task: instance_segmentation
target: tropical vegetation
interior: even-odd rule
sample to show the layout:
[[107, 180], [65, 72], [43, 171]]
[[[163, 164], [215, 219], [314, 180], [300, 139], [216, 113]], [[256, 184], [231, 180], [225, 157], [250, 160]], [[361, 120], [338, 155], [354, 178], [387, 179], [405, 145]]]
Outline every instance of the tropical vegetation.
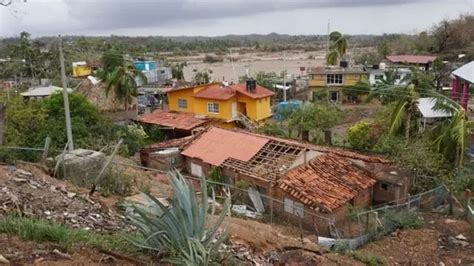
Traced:
[[[225, 216], [230, 212], [230, 197], [226, 198], [223, 208], [219, 215], [215, 217], [215, 207], [213, 202], [210, 216], [208, 212], [208, 193], [203, 193], [198, 197], [192, 186], [187, 183], [179, 172], [172, 172], [170, 181], [173, 189], [173, 194], [168, 206], [164, 206], [158, 199], [148, 194], [144, 195], [151, 207], [134, 205], [133, 212], [129, 213], [128, 217], [141, 233], [143, 240], [132, 242], [139, 248], [153, 252], [165, 262], [182, 265], [207, 265], [211, 262], [212, 256], [226, 236], [227, 230], [222, 227]], [[204, 176], [201, 180], [201, 191], [207, 191], [207, 183]], [[212, 218], [213, 222], [209, 222]]]

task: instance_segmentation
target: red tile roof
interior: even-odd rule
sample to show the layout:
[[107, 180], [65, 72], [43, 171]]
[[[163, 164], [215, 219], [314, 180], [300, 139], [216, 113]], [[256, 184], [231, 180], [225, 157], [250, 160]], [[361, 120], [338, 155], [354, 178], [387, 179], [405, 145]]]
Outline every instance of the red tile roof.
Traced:
[[390, 62], [395, 63], [402, 63], [421, 64], [427, 64], [432, 62], [438, 57], [434, 56], [433, 56], [413, 55], [391, 55], [393, 56], [388, 56], [386, 57]]
[[256, 89], [254, 92], [250, 92], [246, 90], [246, 83], [241, 83], [237, 84], [231, 85], [232, 88], [238, 91], [238, 92], [247, 96], [254, 99], [258, 99], [268, 97], [275, 95], [275, 93], [274, 92], [263, 87], [258, 85], [257, 84]]
[[331, 154], [322, 155], [304, 165], [291, 169], [279, 182], [279, 188], [288, 193], [312, 209], [319, 210], [333, 210], [343, 205], [355, 197], [363, 191], [375, 185], [376, 181], [367, 171], [363, 170], [348, 160]]
[[229, 99], [233, 97], [238, 93], [242, 94], [246, 96], [254, 99], [258, 99], [268, 97], [275, 95], [275, 93], [261, 86], [257, 85], [255, 92], [250, 92], [246, 90], [246, 84], [244, 83], [235, 84], [224, 87], [220, 84], [215, 83], [210, 85], [198, 92], [193, 95], [194, 97], [199, 98], [211, 99], [220, 100], [225, 100]]
[[188, 146], [182, 153], [182, 155], [200, 159], [205, 162], [215, 166], [219, 166], [228, 158], [234, 158], [243, 161], [249, 161], [269, 140], [264, 137], [247, 134], [243, 134], [232, 130], [228, 130], [216, 127], [212, 127], [206, 132], [205, 132]]
[[171, 111], [159, 110], [154, 111], [154, 112], [142, 115], [135, 119], [135, 121], [145, 123], [158, 125], [184, 130], [191, 130], [195, 128], [203, 125], [209, 122], [209, 120], [205, 118], [199, 117], [192, 113], [179, 112]]
[[196, 93], [193, 96], [197, 98], [201, 98], [219, 100], [226, 100], [231, 98], [235, 96], [236, 95], [236, 91], [230, 87], [221, 87], [220, 84], [210, 84], [210, 85]]

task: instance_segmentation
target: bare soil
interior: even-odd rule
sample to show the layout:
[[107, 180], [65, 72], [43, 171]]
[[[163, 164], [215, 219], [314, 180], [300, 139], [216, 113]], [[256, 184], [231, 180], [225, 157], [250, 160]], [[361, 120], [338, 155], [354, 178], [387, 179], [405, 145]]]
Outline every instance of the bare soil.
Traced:
[[[371, 243], [361, 249], [360, 252], [374, 254], [385, 257], [388, 264], [417, 265], [441, 265], [442, 262], [445, 265], [465, 265], [474, 263], [474, 246], [473, 244], [474, 234], [468, 223], [464, 220], [439, 215], [429, 214], [424, 215], [426, 223], [424, 228], [416, 230], [403, 230], [393, 236], [387, 236], [382, 240]], [[460, 234], [467, 238], [467, 245], [465, 246], [453, 243], [449, 239], [455, 238]]]
[[[110, 253], [104, 253], [98, 250], [87, 247], [74, 247], [67, 251], [61, 250], [53, 244], [49, 243], [43, 243], [41, 244], [30, 241], [26, 241], [14, 236], [9, 236], [4, 234], [0, 234], [0, 255], [4, 256], [9, 261], [11, 265], [23, 265], [27, 264], [42, 265], [133, 265], [138, 263], [133, 259], [127, 259], [126, 257], [117, 255], [115, 256]], [[55, 250], [59, 251], [60, 255], [54, 251]]]

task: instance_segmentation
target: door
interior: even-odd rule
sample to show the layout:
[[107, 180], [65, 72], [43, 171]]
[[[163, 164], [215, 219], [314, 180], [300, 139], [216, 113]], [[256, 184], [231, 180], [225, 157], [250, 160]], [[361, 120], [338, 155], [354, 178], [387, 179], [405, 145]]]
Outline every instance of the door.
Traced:
[[232, 105], [232, 118], [236, 118], [238, 117], [237, 102], [233, 102]]
[[334, 102], [338, 103], [339, 101], [339, 91], [331, 91], [330, 94], [330, 99], [333, 103]]

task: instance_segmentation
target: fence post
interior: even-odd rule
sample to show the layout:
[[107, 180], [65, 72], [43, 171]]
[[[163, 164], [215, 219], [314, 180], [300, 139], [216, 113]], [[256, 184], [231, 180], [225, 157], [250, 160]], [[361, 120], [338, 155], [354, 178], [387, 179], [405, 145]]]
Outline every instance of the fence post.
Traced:
[[89, 196], [92, 196], [95, 191], [97, 185], [105, 171], [113, 160], [115, 156], [119, 149], [119, 148], [123, 141], [123, 139], [120, 139], [118, 143], [115, 147], [113, 152], [110, 157], [110, 158], [106, 163], [94, 181], [94, 182], [90, 191]]
[[47, 138], [46, 136], [44, 148], [41, 160], [41, 163], [45, 163], [47, 158], [51, 142], [51, 138], [48, 136]]
[[273, 224], [273, 206], [274, 208], [273, 203], [273, 198], [270, 198], [270, 221], [272, 226]]
[[464, 193], [465, 201], [465, 211], [467, 215], [471, 214], [468, 212], [470, 211], [469, 208], [471, 197], [471, 190], [469, 189], [465, 189]]

